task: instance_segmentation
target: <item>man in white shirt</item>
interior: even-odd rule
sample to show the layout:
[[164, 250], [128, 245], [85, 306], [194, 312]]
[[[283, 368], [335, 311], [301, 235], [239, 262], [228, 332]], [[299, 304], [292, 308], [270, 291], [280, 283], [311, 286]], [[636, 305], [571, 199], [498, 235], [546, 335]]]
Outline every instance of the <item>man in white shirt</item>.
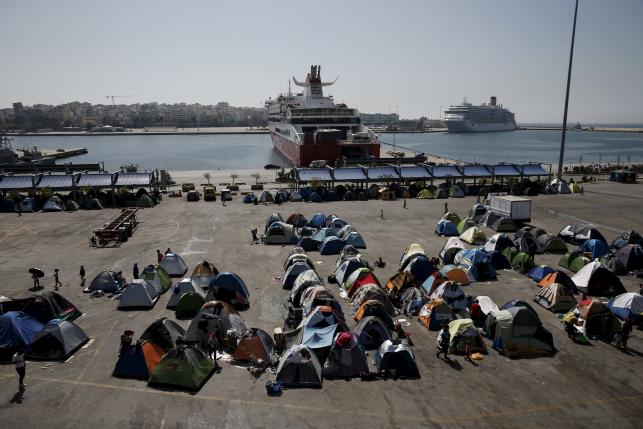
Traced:
[[19, 376], [19, 386], [20, 390], [25, 390], [24, 377], [25, 379], [26, 366], [24, 352], [24, 348], [20, 347], [17, 352], [13, 356], [12, 361], [15, 365], [15, 369]]

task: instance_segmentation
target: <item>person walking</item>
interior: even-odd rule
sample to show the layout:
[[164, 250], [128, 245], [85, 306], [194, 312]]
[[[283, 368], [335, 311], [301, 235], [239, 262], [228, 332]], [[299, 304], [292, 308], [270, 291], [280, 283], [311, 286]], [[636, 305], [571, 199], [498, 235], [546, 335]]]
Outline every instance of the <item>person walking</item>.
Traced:
[[448, 204], [446, 201], [444, 204], [444, 214], [448, 213]]
[[16, 210], [19, 218], [22, 214], [21, 204], [19, 201], [16, 205]]
[[160, 250], [157, 249], [157, 260], [158, 264], [160, 264], [164, 256], [160, 251]]
[[220, 349], [220, 345], [218, 340], [219, 332], [218, 329], [216, 332], [212, 332], [208, 334], [208, 355], [212, 360], [214, 364], [214, 369], [218, 372], [221, 368], [218, 363], [217, 358], [217, 353]]
[[84, 287], [86, 282], [86, 278], [85, 280], [86, 273], [83, 265], [80, 266], [79, 274], [81, 281], [81, 287]]
[[622, 324], [621, 331], [621, 342], [623, 350], [627, 350], [627, 343], [632, 331], [633, 327], [633, 321], [632, 319], [628, 319]]
[[403, 208], [406, 209], [407, 207], [407, 202], [406, 197], [403, 202]]
[[55, 289], [56, 291], [60, 289], [58, 288], [63, 286], [59, 279], [59, 270], [57, 267], [54, 271]]
[[133, 268], [133, 277], [134, 279], [138, 279], [139, 277], [139, 268], [137, 263], [134, 263]]
[[580, 189], [580, 193], [582, 197], [584, 194], [584, 186], [581, 186]]
[[384, 214], [382, 209], [380, 212], [380, 215], [381, 219], [384, 219]]
[[24, 347], [20, 346], [12, 358], [12, 363], [14, 363], [16, 371], [19, 377], [19, 389], [24, 391], [26, 386], [24, 383], [26, 372], [26, 366], [24, 352]]

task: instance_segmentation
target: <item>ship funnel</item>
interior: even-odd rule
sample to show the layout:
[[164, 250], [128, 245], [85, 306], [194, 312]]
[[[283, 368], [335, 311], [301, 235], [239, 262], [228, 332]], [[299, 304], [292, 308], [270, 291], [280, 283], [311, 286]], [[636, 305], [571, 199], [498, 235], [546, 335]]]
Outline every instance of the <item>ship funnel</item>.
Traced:
[[490, 105], [492, 106], [496, 106], [497, 98], [495, 96], [491, 96], [490, 101]]

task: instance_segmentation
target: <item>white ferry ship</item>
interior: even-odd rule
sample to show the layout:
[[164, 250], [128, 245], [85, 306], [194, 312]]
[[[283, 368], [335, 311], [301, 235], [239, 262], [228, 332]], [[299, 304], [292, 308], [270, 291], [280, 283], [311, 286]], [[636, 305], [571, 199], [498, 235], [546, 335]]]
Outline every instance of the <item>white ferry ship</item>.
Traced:
[[475, 106], [465, 101], [460, 105], [452, 106], [445, 112], [444, 120], [448, 128], [449, 132], [478, 132], [503, 131], [516, 130], [516, 125], [515, 118], [513, 113], [501, 105], [497, 105], [497, 101], [496, 97], [492, 96], [489, 104], [483, 104]]

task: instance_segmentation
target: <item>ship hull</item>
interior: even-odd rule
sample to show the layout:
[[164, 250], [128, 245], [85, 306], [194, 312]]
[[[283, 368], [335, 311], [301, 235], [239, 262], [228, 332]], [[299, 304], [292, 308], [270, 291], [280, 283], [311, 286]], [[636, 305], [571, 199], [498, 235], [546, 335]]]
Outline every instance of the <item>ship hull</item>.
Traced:
[[453, 133], [470, 132], [483, 132], [506, 131], [516, 130], [516, 124], [512, 122], [486, 123], [473, 123], [470, 121], [465, 120], [459, 121], [450, 121], [445, 121], [449, 132]]

